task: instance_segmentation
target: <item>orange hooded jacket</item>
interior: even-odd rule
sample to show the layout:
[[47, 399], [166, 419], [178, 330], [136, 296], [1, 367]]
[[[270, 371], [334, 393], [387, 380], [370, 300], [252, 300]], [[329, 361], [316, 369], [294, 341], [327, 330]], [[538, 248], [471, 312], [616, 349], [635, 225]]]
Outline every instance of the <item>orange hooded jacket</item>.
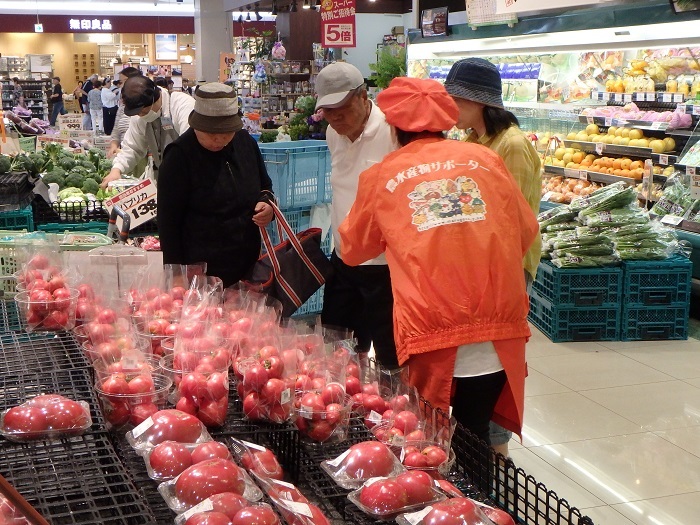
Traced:
[[[536, 218], [500, 157], [484, 146], [437, 138], [423, 138], [415, 141], [385, 157], [383, 161], [362, 173], [355, 205], [339, 229], [344, 263], [355, 266], [385, 251], [390, 270], [394, 297], [394, 321], [398, 360], [403, 365], [412, 356], [452, 348], [467, 344], [486, 341], [503, 342], [494, 345], [508, 377], [508, 383], [496, 408], [504, 414], [497, 422], [513, 422], [504, 426], [521, 433], [525, 368], [524, 341], [530, 334], [527, 322], [528, 302], [522, 268], [522, 259], [539, 230]], [[451, 381], [455, 356], [420, 369], [419, 374], [439, 374]], [[420, 393], [444, 409], [444, 397], [434, 390]], [[511, 340], [521, 340], [521, 350], [507, 356]]]

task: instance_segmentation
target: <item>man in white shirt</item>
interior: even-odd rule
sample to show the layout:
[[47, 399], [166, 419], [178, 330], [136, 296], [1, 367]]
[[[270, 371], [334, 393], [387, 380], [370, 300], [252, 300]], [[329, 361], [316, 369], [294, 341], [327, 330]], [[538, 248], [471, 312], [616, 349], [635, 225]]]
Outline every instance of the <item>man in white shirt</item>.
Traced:
[[107, 136], [111, 134], [114, 126], [117, 110], [117, 106], [118, 100], [116, 92], [118, 88], [113, 86], [110, 78], [105, 78], [104, 85], [100, 93], [103, 107], [103, 120], [104, 132]]
[[349, 212], [356, 198], [360, 173], [381, 160], [389, 153], [398, 148], [391, 127], [386, 121], [383, 113], [368, 97], [362, 74], [355, 66], [344, 62], [337, 62], [324, 67], [316, 79], [317, 109], [322, 109], [328, 122], [327, 141], [331, 156], [332, 215], [331, 225], [335, 248], [331, 258], [335, 271], [333, 277], [326, 283], [322, 319], [324, 324], [352, 329], [358, 341], [358, 352], [368, 352], [373, 345], [379, 364], [390, 369], [398, 367], [393, 330], [393, 297], [389, 272], [384, 255], [353, 268], [343, 263], [338, 228]]
[[124, 103], [124, 114], [131, 117], [128, 129], [122, 141], [121, 150], [114, 158], [112, 171], [104, 178], [101, 187], [106, 188], [109, 182], [120, 178], [122, 174], [131, 172], [138, 162], [150, 154], [153, 160], [153, 165], [157, 177], [157, 170], [160, 165], [163, 152], [168, 145], [189, 129], [188, 117], [194, 108], [194, 98], [179, 92], [169, 94], [167, 90], [156, 86], [154, 82], [146, 77], [139, 75], [128, 78], [122, 87], [122, 99]]

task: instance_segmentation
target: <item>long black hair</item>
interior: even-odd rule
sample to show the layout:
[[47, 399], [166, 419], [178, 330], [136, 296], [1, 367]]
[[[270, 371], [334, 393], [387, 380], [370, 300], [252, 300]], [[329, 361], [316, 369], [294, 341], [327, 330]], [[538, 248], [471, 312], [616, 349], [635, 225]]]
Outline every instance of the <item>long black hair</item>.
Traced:
[[519, 122], [516, 116], [511, 112], [504, 109], [490, 106], [484, 106], [483, 115], [487, 135], [492, 137], [507, 129], [513, 125], [519, 126]]

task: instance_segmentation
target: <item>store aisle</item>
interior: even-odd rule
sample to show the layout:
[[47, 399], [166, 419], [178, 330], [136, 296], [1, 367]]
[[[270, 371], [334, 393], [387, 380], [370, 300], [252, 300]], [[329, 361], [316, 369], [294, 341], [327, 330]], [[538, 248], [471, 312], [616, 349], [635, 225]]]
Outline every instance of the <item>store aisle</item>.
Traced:
[[516, 464], [591, 517], [596, 525], [689, 525], [697, 522], [700, 515], [700, 340], [643, 342], [554, 343], [532, 326], [533, 335], [526, 349], [530, 374], [526, 383], [525, 426], [522, 446], [516, 439], [511, 442], [511, 456]]

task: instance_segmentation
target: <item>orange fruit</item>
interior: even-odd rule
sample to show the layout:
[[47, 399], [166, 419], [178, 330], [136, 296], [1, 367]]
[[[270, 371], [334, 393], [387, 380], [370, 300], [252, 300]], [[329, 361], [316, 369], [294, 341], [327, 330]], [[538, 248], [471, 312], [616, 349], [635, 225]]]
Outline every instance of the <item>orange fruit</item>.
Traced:
[[631, 160], [628, 158], [625, 158], [621, 159], [621, 169], [625, 170], [629, 170], [631, 165]]
[[613, 168], [617, 170], [621, 169], [621, 159], [614, 159], [613, 162]]
[[629, 169], [622, 169], [621, 172], [621, 176], [624, 177], [631, 177], [631, 175]]
[[630, 165], [630, 170], [634, 170], [636, 169], [643, 168], [644, 165], [643, 162], [639, 161], [632, 161]]

